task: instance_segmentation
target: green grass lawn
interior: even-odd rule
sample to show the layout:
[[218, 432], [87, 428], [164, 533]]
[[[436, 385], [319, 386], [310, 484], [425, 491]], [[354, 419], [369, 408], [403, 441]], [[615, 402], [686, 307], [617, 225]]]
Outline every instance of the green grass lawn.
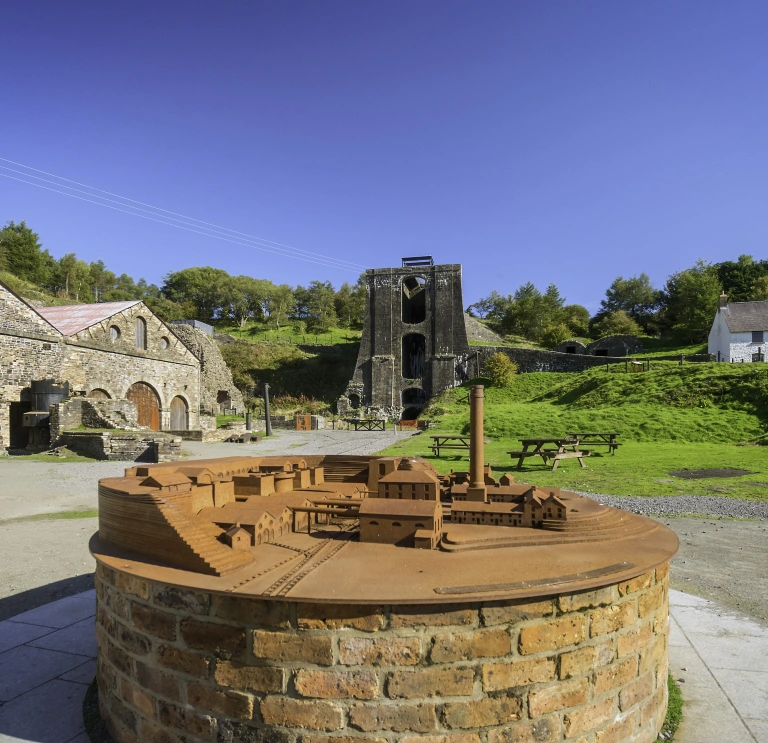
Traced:
[[359, 343], [361, 336], [361, 329], [335, 327], [323, 333], [311, 333], [302, 329], [297, 323], [291, 322], [278, 329], [261, 322], [250, 322], [241, 328], [235, 324], [220, 323], [216, 325], [216, 333], [227, 334], [244, 341], [255, 343], [263, 343], [313, 345], [333, 345], [349, 343]]
[[[535, 373], [518, 375], [511, 387], [502, 389], [486, 387], [485, 414], [486, 459], [498, 473], [512, 471], [517, 480], [605, 494], [649, 496], [656, 495], [713, 495], [763, 501], [768, 500], [768, 450], [761, 446], [743, 446], [739, 443], [759, 439], [765, 434], [768, 417], [768, 370], [754, 365], [694, 364], [683, 366], [661, 364], [650, 372], [627, 374], [592, 370], [581, 373]], [[559, 436], [578, 430], [616, 431], [622, 445], [615, 457], [600, 449], [585, 461], [586, 468], [580, 468], [576, 460], [564, 460], [555, 472], [531, 457], [520, 472], [511, 469], [516, 462], [505, 452], [520, 449], [519, 438]], [[430, 455], [431, 433], [469, 433], [468, 390], [465, 386], [448, 391], [434, 400], [422, 416], [435, 422], [434, 429], [389, 447], [386, 453], [428, 456], [441, 472], [468, 469], [468, 457], [447, 451], [439, 459]], [[693, 480], [670, 477], [671, 470], [737, 468], [755, 473], [741, 477]]]

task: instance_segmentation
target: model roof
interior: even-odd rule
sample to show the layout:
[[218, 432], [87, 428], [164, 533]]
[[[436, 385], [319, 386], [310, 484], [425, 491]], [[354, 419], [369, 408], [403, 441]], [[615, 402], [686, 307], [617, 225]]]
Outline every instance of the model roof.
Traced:
[[522, 513], [524, 508], [518, 503], [487, 503], [476, 501], [455, 501], [452, 505], [452, 511], [457, 512], [477, 512], [500, 513]]
[[140, 304], [140, 300], [132, 300], [130, 301], [96, 303], [90, 304], [46, 307], [36, 308], [38, 313], [65, 336], [73, 335], [135, 305]]
[[730, 303], [721, 309], [730, 332], [746, 332], [764, 330], [768, 330], [768, 301], [754, 301]]
[[440, 504], [436, 501], [420, 500], [408, 500], [373, 498], [365, 498], [360, 506], [359, 515], [374, 516], [399, 516], [406, 517], [411, 516], [434, 517], [437, 510], [441, 508]]

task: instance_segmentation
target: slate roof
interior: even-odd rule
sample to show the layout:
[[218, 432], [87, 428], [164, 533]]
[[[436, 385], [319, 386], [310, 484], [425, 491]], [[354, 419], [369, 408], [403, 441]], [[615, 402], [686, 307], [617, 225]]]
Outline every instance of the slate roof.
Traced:
[[730, 303], [722, 309], [729, 331], [733, 333], [768, 330], [768, 301], [753, 301], [747, 302]]
[[37, 308], [38, 313], [65, 336], [73, 335], [135, 305], [140, 303], [140, 299], [130, 301], [97, 303], [89, 304], [45, 307]]

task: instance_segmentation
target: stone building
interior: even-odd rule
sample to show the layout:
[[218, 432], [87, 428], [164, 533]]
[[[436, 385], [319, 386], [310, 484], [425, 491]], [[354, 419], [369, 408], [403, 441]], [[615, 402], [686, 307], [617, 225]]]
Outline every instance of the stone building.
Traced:
[[230, 371], [219, 350], [218, 344], [213, 340], [212, 327], [198, 321], [181, 321], [171, 323], [173, 331], [201, 362], [201, 410], [211, 413], [217, 413], [233, 409], [239, 413], [245, 410], [242, 393], [236, 388]]
[[429, 256], [418, 258], [403, 258], [401, 268], [370, 269], [366, 273], [366, 313], [358, 358], [353, 377], [338, 404], [339, 414], [348, 415], [363, 410], [372, 416], [414, 419], [433, 395], [466, 381], [469, 350], [463, 308], [460, 264], [435, 265]]
[[72, 394], [99, 400], [129, 400], [137, 407], [137, 424], [152, 430], [185, 430], [199, 427], [200, 391], [200, 361], [181, 341], [171, 329], [139, 301], [34, 308], [0, 282], [0, 450], [27, 446], [27, 432], [23, 424], [23, 415], [31, 409], [30, 385], [33, 380], [52, 379], [69, 383]]

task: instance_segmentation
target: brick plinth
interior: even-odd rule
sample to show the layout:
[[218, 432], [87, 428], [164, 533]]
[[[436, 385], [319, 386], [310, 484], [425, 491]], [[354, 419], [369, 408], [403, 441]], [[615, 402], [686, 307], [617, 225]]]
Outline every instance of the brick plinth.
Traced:
[[101, 710], [116, 743], [193, 743], [513, 743], [563, 741], [583, 743], [654, 742], [666, 711], [668, 651], [668, 564], [636, 578], [596, 590], [541, 599], [457, 605], [405, 606], [325, 606], [246, 598], [189, 590], [140, 579], [98, 564], [96, 580], [97, 597], [98, 679]]

